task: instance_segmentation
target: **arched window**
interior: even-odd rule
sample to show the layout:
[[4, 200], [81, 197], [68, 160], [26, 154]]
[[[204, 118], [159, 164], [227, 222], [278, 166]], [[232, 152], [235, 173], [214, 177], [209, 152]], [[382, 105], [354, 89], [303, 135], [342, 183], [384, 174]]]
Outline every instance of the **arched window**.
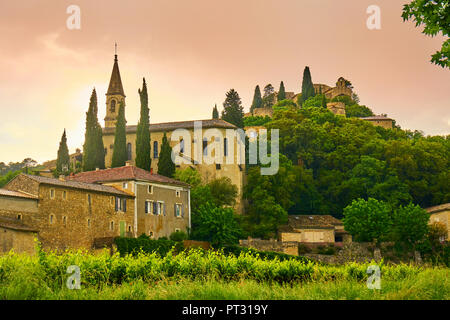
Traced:
[[111, 103], [110, 110], [111, 112], [115, 112], [116, 102], [117, 101], [113, 99], [112, 101], [111, 99]]
[[184, 153], [184, 141], [182, 138], [180, 141], [180, 153]]
[[154, 141], [153, 146], [153, 156], [155, 159], [158, 158], [158, 142], [156, 141]]
[[127, 160], [131, 160], [132, 158], [132, 145], [133, 144], [129, 143], [127, 145]]

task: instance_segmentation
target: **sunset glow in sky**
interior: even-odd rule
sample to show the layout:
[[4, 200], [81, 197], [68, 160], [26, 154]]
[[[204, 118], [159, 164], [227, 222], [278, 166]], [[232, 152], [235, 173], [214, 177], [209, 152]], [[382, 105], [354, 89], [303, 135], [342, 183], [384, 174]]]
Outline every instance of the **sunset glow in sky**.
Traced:
[[[118, 42], [118, 58], [126, 99], [126, 116], [128, 124], [136, 124], [139, 117], [139, 89], [145, 76], [148, 85], [151, 123], [211, 118], [212, 109], [216, 103], [221, 111], [226, 92], [233, 87], [240, 94], [246, 113], [250, 107], [255, 86], [259, 84], [261, 89], [270, 82], [277, 90], [283, 80], [287, 91], [301, 92], [302, 71], [306, 65], [310, 67], [313, 82], [334, 86], [340, 75], [350, 80], [363, 105], [369, 106], [376, 114], [385, 113], [396, 120], [402, 128], [423, 131], [427, 134], [450, 134], [450, 71], [429, 63], [430, 57], [442, 45], [443, 37], [427, 37], [411, 22], [404, 23], [401, 17], [402, 7], [408, 0], [136, 0], [20, 0], [0, 2], [0, 90], [1, 103], [0, 126], [0, 162], [20, 161], [28, 156], [40, 162], [55, 159], [62, 132], [67, 129], [69, 152], [82, 147], [84, 140], [85, 114], [88, 108], [90, 92], [96, 87], [101, 125], [105, 114], [105, 95], [114, 60], [114, 43]], [[374, 4], [381, 8], [381, 30], [370, 30], [366, 27], [367, 7]], [[68, 6], [73, 4], [81, 7], [81, 30], [69, 30], [66, 25]]]

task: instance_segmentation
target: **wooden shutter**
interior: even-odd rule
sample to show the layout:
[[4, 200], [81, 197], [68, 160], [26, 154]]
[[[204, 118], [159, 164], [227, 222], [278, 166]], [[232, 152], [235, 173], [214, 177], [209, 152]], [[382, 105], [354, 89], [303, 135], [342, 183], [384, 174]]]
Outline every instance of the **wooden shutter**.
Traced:
[[126, 199], [123, 199], [123, 212], [126, 212], [126, 201], [127, 203]]
[[177, 209], [176, 211], [177, 207], [177, 204], [174, 204], [174, 216], [177, 217]]
[[181, 217], [185, 218], [184, 217], [184, 207], [185, 206], [181, 205]]
[[118, 211], [118, 197], [115, 197], [115, 211]]
[[166, 205], [167, 204], [163, 203], [163, 213], [164, 217], [166, 214]]

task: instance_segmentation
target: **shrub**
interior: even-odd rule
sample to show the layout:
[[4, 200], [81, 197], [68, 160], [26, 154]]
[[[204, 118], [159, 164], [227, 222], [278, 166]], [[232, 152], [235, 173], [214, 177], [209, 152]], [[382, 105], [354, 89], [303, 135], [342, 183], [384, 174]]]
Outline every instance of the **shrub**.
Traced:
[[188, 239], [188, 234], [183, 231], [176, 231], [172, 233], [169, 238], [170, 238], [171, 241], [179, 242], [184, 240]]
[[160, 255], [160, 256], [164, 256], [168, 254], [168, 252], [174, 248], [178, 252], [183, 250], [183, 246], [182, 242], [178, 242], [171, 240], [163, 239], [153, 240], [144, 234], [136, 238], [129, 238], [119, 237], [115, 238], [115, 243], [121, 256], [124, 256], [128, 254], [136, 255], [140, 252], [151, 253], [156, 253]]

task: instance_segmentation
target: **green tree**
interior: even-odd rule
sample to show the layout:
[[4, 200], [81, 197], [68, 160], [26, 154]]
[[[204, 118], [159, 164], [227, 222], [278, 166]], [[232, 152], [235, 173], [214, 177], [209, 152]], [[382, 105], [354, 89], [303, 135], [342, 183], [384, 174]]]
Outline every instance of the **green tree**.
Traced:
[[254, 110], [256, 108], [262, 108], [263, 106], [263, 102], [259, 85], [257, 85], [254, 92], [254, 95], [250, 111], [252, 114]]
[[83, 147], [83, 171], [91, 171], [97, 168], [104, 169], [105, 165], [104, 157], [105, 157], [103, 141], [102, 136], [102, 129], [98, 121], [98, 115], [97, 98], [96, 91], [94, 88], [90, 98], [90, 102], [88, 111], [86, 114], [86, 122], [85, 141]]
[[241, 233], [237, 218], [234, 213], [233, 209], [217, 207], [210, 203], [201, 206], [198, 212], [192, 214], [192, 227], [191, 238], [195, 240], [205, 241], [209, 241], [213, 247], [219, 247], [236, 244]]
[[177, 180], [184, 182], [188, 184], [192, 187], [194, 188], [200, 185], [201, 185], [202, 181], [200, 173], [195, 169], [190, 167], [185, 168], [187, 169], [176, 169], [176, 171], [174, 177]]
[[286, 99], [286, 94], [284, 85], [283, 81], [281, 81], [279, 91], [277, 97], [277, 101], [281, 101]]
[[315, 97], [315, 92], [314, 87], [311, 76], [310, 70], [308, 66], [306, 66], [304, 70], [303, 76], [302, 87], [301, 104], [303, 107], [303, 102], [307, 100], [311, 97]]
[[212, 119], [219, 119], [219, 113], [217, 107], [217, 103], [213, 109], [212, 115]]
[[263, 103], [263, 107], [266, 108], [272, 108], [272, 107], [275, 103], [275, 94], [274, 87], [270, 84], [269, 84], [265, 86], [264, 90]]
[[126, 132], [126, 123], [124, 111], [124, 105], [121, 100], [116, 124], [114, 142], [114, 147], [113, 151], [111, 167], [116, 168], [114, 167], [119, 167], [124, 166], [127, 160]]
[[223, 104], [224, 109], [222, 112], [222, 118], [223, 120], [235, 125], [239, 128], [243, 128], [244, 124], [243, 119], [244, 114], [241, 99], [238, 93], [233, 89], [232, 89], [226, 93], [226, 98]]
[[374, 241], [378, 246], [382, 240], [386, 239], [391, 230], [392, 223], [391, 210], [387, 203], [370, 198], [367, 201], [363, 199], [353, 200], [351, 204], [344, 209], [344, 217], [343, 221], [346, 232], [347, 231], [358, 241], [369, 242]]
[[449, 0], [435, 0], [431, 1], [425, 0], [414, 0], [409, 4], [404, 4], [402, 15], [403, 21], [414, 19], [416, 27], [424, 25], [423, 33], [430, 36], [434, 36], [441, 32], [445, 39], [447, 38], [442, 45], [441, 50], [432, 55], [431, 62], [445, 68], [450, 68], [450, 41], [449, 37], [450, 33], [450, 4]]
[[168, 177], [172, 178], [174, 176], [175, 172], [175, 165], [173, 161], [172, 160], [172, 149], [169, 143], [165, 131], [163, 137], [162, 141], [158, 164], [158, 174]]
[[348, 118], [355, 117], [369, 117], [374, 115], [371, 109], [365, 106], [354, 104], [355, 105], [345, 106], [346, 114], [346, 115]]
[[58, 176], [62, 174], [67, 175], [69, 175], [68, 174], [70, 170], [70, 160], [69, 153], [67, 145], [66, 130], [64, 129], [63, 135], [62, 135], [57, 154], [56, 166], [55, 175]]
[[424, 240], [428, 232], [429, 214], [419, 206], [411, 203], [405, 206], [401, 206], [393, 212], [393, 236], [396, 241], [406, 243], [414, 249], [418, 242]]
[[236, 198], [238, 194], [238, 189], [236, 185], [232, 184], [231, 179], [227, 177], [223, 177], [221, 178], [215, 179], [207, 184], [211, 191], [211, 195], [214, 200], [214, 204], [219, 207], [226, 206], [234, 206], [236, 203]]
[[136, 141], [136, 155], [135, 164], [136, 166], [145, 170], [150, 171], [151, 165], [151, 161], [150, 132], [148, 99], [147, 87], [146, 82], [144, 77], [143, 82], [142, 91], [140, 88], [138, 91], [140, 98], [141, 107], [140, 114], [140, 119], [137, 126]]

